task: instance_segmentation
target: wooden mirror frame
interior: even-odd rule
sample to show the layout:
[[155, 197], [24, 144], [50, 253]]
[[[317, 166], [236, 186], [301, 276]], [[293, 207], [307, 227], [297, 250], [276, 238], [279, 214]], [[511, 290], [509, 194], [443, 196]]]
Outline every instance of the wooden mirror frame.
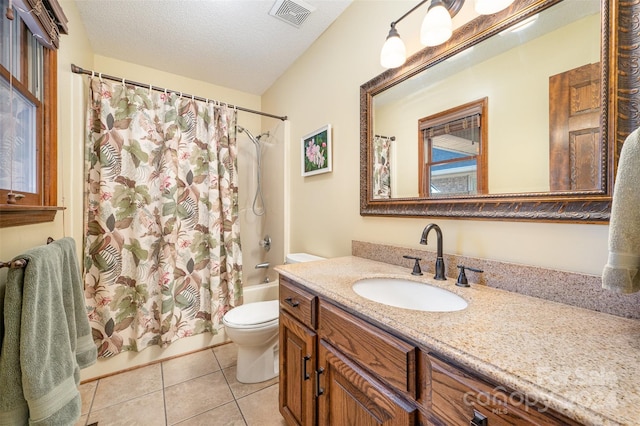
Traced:
[[456, 30], [450, 40], [443, 45], [423, 49], [410, 57], [402, 67], [388, 70], [364, 84], [360, 88], [360, 215], [367, 216], [429, 217], [537, 221], [574, 223], [607, 223], [610, 217], [614, 178], [620, 150], [627, 136], [640, 125], [640, 40], [639, 34], [640, 3], [601, 0], [602, 113], [601, 118], [603, 176], [602, 191], [495, 194], [431, 199], [427, 198], [403, 198], [380, 200], [372, 198], [372, 153], [370, 149], [373, 133], [373, 96], [466, 49], [500, 32], [514, 24], [556, 4], [562, 0], [516, 0], [510, 7], [494, 15], [480, 16]]

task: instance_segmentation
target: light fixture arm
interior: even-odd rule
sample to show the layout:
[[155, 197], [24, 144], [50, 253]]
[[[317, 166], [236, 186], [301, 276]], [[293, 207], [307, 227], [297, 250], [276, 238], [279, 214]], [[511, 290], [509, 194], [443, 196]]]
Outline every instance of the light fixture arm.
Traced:
[[397, 24], [425, 3], [430, 0], [422, 0], [415, 6], [407, 12], [404, 14], [398, 19], [390, 23], [391, 27], [391, 28], [395, 28], [396, 23]]
[[[465, 0], [421, 0], [412, 8], [395, 21], [391, 22], [389, 32], [381, 51], [380, 60], [381, 65], [386, 68], [395, 68], [402, 65], [406, 60], [406, 49], [396, 29], [396, 25], [405, 18], [429, 1], [429, 10], [427, 13], [427, 18], [434, 15], [445, 19], [444, 27], [435, 25], [434, 35], [430, 35], [428, 43], [423, 41], [424, 28], [421, 32], [421, 40], [424, 45], [433, 45], [429, 42], [439, 43], [446, 38], [450, 37], [451, 33], [451, 17], [455, 16], [461, 8]], [[434, 7], [437, 11], [431, 12]]]
[[[385, 68], [396, 68], [404, 64], [406, 60], [406, 49], [396, 29], [397, 24], [428, 1], [429, 5], [428, 11], [422, 23], [420, 34], [420, 42], [426, 46], [437, 46], [447, 41], [452, 36], [453, 30], [452, 18], [460, 11], [466, 0], [422, 0], [412, 8], [396, 20], [391, 22], [389, 32], [381, 51], [380, 58], [380, 64]], [[475, 8], [478, 13], [487, 15], [496, 13], [508, 7], [515, 0], [475, 0]]]
[[[460, 10], [464, 4], [465, 0], [440, 0], [444, 5], [447, 9], [453, 18]], [[391, 23], [391, 28], [395, 28], [397, 24], [424, 4], [430, 0], [421, 0], [418, 4], [404, 14], [399, 18]], [[436, 0], [431, 0], [432, 4]]]

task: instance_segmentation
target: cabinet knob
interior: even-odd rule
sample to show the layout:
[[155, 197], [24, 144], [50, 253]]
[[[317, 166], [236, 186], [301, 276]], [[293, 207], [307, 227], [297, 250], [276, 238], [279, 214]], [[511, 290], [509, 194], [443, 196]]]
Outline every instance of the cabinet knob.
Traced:
[[488, 418], [479, 412], [475, 410], [474, 411], [474, 416], [472, 420], [470, 422], [470, 426], [488, 426]]
[[299, 304], [299, 302], [295, 300], [294, 301], [292, 297], [288, 297], [283, 300], [292, 307], [296, 308]]

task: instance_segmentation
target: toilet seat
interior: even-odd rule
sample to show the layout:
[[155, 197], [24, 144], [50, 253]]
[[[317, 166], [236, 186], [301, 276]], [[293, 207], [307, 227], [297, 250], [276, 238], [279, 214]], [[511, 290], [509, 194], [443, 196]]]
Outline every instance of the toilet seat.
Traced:
[[249, 328], [253, 329], [266, 327], [274, 325], [278, 323], [279, 311], [279, 300], [271, 300], [251, 303], [239, 306], [232, 309], [225, 314], [222, 321], [227, 325], [234, 328]]

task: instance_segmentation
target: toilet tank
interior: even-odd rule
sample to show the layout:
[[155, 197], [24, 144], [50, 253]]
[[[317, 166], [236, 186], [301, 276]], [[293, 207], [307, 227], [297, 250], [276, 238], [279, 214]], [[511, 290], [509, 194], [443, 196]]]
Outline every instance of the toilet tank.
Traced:
[[286, 255], [285, 262], [287, 264], [306, 262], [318, 260], [323, 260], [326, 258], [307, 253], [291, 253]]

